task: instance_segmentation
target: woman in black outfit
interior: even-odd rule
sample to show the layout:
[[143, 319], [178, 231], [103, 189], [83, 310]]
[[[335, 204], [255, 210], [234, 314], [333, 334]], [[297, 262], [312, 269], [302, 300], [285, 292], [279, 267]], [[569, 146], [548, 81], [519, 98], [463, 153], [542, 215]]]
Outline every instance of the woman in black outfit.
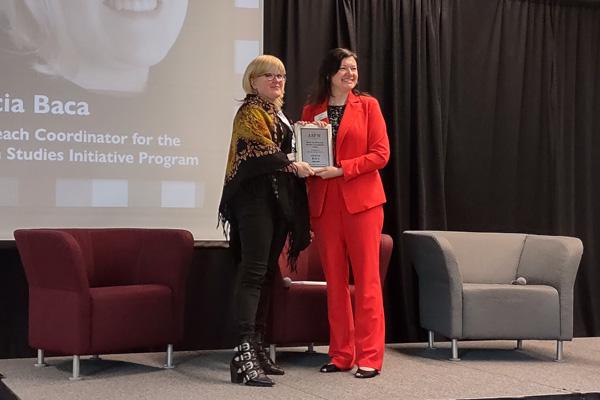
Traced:
[[310, 233], [307, 200], [304, 181], [300, 179], [315, 174], [307, 163], [292, 161], [293, 134], [290, 123], [281, 111], [286, 77], [283, 63], [274, 56], [260, 55], [249, 64], [243, 77], [243, 87], [247, 95], [235, 116], [227, 165], [224, 188], [219, 209], [220, 219], [224, 226], [229, 225], [230, 245], [239, 264], [235, 305], [237, 313], [240, 341], [230, 367], [232, 382], [256, 386], [271, 386], [275, 383], [266, 375], [281, 375], [285, 372], [269, 358], [263, 345], [273, 277], [286, 237], [289, 241], [288, 260], [292, 266], [299, 253], [310, 243]]

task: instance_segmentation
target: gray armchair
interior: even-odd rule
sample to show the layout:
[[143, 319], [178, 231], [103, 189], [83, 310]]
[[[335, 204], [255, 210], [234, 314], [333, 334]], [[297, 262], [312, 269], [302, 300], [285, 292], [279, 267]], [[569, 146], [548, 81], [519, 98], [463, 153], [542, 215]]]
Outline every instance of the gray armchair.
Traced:
[[491, 233], [432, 231], [404, 231], [403, 238], [406, 249], [418, 275], [421, 326], [429, 331], [428, 346], [433, 349], [434, 331], [452, 340], [452, 360], [458, 360], [458, 339], [517, 339], [517, 348], [522, 348], [522, 339], [545, 339], [557, 341], [556, 360], [562, 360], [563, 341], [573, 339], [573, 287], [583, 249], [582, 241], [572, 237], [550, 236], [509, 233]]

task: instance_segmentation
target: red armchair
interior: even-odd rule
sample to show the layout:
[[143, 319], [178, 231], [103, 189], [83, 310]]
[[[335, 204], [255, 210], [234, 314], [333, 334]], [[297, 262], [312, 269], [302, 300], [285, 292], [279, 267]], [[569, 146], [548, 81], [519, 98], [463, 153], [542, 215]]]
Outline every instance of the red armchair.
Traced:
[[44, 365], [44, 351], [73, 356], [73, 376], [69, 379], [79, 379], [79, 356], [84, 355], [97, 355], [167, 345], [167, 368], [172, 368], [172, 345], [182, 337], [186, 274], [193, 254], [193, 237], [188, 231], [167, 229], [28, 229], [16, 230], [14, 234], [29, 286], [29, 344], [38, 350], [38, 366]]
[[[284, 251], [280, 257], [279, 268], [276, 272], [271, 303], [270, 321], [268, 328], [267, 340], [270, 344], [270, 357], [275, 360], [276, 346], [293, 346], [308, 345], [311, 351], [314, 344], [329, 344], [329, 328], [327, 310], [326, 285], [317, 247], [314, 243], [300, 254], [296, 273], [290, 273]], [[380, 274], [382, 287], [386, 277], [393, 247], [393, 240], [389, 235], [383, 234], [381, 239], [380, 258]], [[352, 300], [354, 305], [354, 286], [350, 285]]]

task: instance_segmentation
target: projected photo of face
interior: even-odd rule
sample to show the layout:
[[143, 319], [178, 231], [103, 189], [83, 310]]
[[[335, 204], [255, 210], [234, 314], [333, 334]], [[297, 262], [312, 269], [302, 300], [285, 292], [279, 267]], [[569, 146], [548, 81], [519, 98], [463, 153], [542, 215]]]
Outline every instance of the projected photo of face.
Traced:
[[1, 26], [5, 29], [17, 48], [37, 57], [34, 67], [39, 72], [64, 78], [85, 89], [118, 92], [139, 92], [143, 90], [147, 81], [150, 67], [158, 63], [166, 56], [180, 33], [187, 12], [188, 0], [2, 0], [0, 7]]

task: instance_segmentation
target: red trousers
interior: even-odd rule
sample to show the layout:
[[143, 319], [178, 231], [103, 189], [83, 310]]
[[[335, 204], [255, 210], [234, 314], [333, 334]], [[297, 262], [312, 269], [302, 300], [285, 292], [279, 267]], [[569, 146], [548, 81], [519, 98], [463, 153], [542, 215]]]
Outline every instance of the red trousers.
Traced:
[[[383, 207], [378, 206], [356, 214], [349, 214], [346, 209], [340, 188], [344, 183], [340, 177], [329, 180], [324, 206], [321, 216], [310, 220], [319, 250], [327, 283], [328, 310], [330, 330], [330, 344], [329, 355], [333, 363], [340, 368], [348, 369], [356, 365], [381, 370], [383, 361], [385, 338], [385, 325], [382, 293], [379, 270], [379, 256], [381, 233], [383, 222]], [[352, 310], [349, 286], [349, 260], [352, 268], [355, 290], [355, 316]]]

